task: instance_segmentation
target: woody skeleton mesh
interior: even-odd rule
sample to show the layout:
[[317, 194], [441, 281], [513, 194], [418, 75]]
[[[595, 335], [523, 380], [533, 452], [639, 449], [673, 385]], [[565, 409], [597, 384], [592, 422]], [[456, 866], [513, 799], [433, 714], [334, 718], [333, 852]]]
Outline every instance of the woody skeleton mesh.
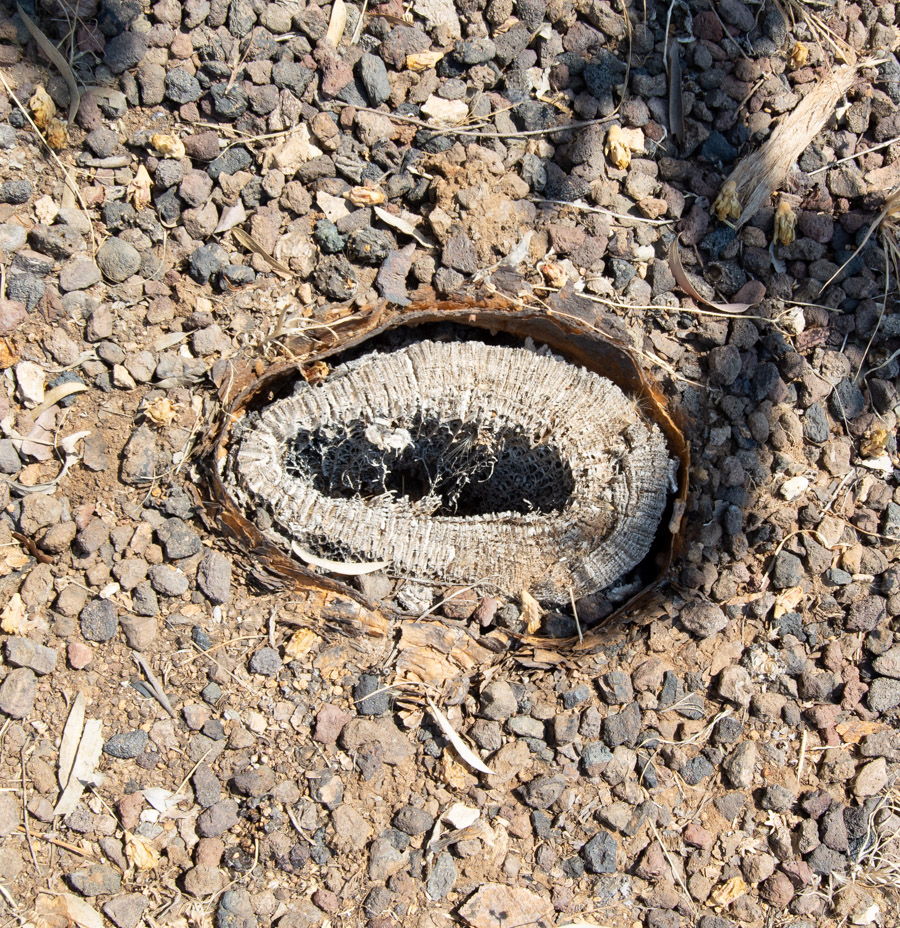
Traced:
[[457, 583], [487, 580], [511, 596], [526, 588], [544, 601], [559, 602], [607, 587], [637, 565], [649, 552], [667, 500], [670, 463], [663, 435], [612, 382], [546, 352], [465, 342], [419, 342], [391, 353], [373, 353], [335, 368], [322, 385], [299, 384], [293, 396], [273, 403], [242, 430], [234, 459], [233, 492], [247, 504], [271, 514], [273, 538], [292, 539], [312, 553], [358, 561], [387, 560], [391, 574]]

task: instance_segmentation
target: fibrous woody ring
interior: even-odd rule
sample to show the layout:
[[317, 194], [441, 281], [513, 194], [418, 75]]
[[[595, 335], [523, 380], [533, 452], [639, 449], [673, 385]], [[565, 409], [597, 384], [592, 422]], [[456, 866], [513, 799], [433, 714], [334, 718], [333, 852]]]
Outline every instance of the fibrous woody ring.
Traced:
[[321, 385], [298, 382], [293, 393], [248, 416], [234, 432], [225, 482], [231, 495], [247, 509], [264, 513], [263, 530], [270, 539], [327, 558], [349, 562], [386, 561], [389, 575], [461, 584], [484, 582], [514, 596], [525, 589], [546, 602], [560, 603], [611, 586], [648, 556], [673, 487], [674, 464], [661, 429], [610, 380], [541, 348], [494, 345], [475, 340], [419, 341], [395, 351], [375, 351], [335, 367]]

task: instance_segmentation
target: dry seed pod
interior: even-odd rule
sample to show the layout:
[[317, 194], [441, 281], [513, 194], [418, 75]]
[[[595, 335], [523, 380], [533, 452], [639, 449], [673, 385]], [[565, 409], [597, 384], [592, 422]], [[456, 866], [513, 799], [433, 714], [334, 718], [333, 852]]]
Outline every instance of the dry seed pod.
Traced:
[[182, 408], [181, 404], [170, 400], [166, 397], [158, 397], [143, 407], [143, 414], [156, 426], [161, 428], [170, 426], [174, 422]]
[[347, 197], [353, 205], [359, 207], [379, 205], [386, 201], [386, 195], [380, 188], [372, 187], [357, 186], [352, 188], [347, 195]]
[[624, 137], [624, 133], [619, 125], [613, 124], [607, 133], [604, 151], [610, 161], [617, 169], [624, 170], [628, 168], [631, 160], [631, 153]]
[[140, 211], [145, 208], [150, 204], [151, 198], [150, 192], [152, 184], [149, 174], [145, 166], [143, 164], [139, 166], [133, 179], [128, 185], [127, 192], [128, 197], [132, 202], [136, 210]]
[[56, 107], [52, 99], [45, 89], [42, 85], [37, 85], [29, 101], [29, 105], [35, 125], [43, 132], [47, 129], [56, 114]]
[[440, 60], [444, 57], [444, 53], [439, 51], [426, 51], [407, 55], [405, 62], [407, 69], [418, 72], [435, 67]]
[[795, 214], [786, 200], [780, 199], [775, 213], [774, 226], [774, 240], [779, 243], [786, 246], [791, 244], [795, 239], [795, 233], [797, 218]]
[[883, 454], [887, 447], [890, 439], [890, 434], [886, 429], [880, 428], [876, 428], [869, 431], [860, 443], [860, 453], [863, 458], [876, 458]]
[[719, 220], [723, 221], [730, 218], [735, 220], [739, 218], [741, 214], [741, 206], [736, 194], [736, 183], [733, 181], [727, 181], [722, 186], [713, 204], [713, 211]]
[[804, 66], [807, 62], [809, 58], [809, 51], [808, 47], [798, 40], [792, 48], [789, 56], [788, 63], [791, 69], [798, 69]]
[[66, 124], [56, 117], [52, 117], [44, 130], [48, 145], [55, 151], [60, 151], [67, 147], [69, 141], [68, 130]]
[[174, 135], [161, 133], [156, 133], [150, 138], [150, 143], [154, 153], [161, 157], [175, 159], [179, 159], [185, 157], [185, 147], [182, 141]]

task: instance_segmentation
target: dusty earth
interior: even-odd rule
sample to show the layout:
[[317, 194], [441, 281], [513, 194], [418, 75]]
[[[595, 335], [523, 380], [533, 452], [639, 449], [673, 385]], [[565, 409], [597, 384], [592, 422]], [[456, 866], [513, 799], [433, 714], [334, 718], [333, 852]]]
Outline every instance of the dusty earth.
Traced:
[[[900, 610], [896, 274], [887, 274], [894, 215], [864, 239], [900, 178], [900, 36], [891, 2], [627, 4], [590, 0], [417, 0], [362, 8], [259, 0], [43, 0], [24, 11], [58, 48], [81, 94], [73, 125], [66, 79], [9, 3], [0, 4], [0, 364], [0, 575], [0, 925], [242, 928], [320, 925], [625, 926], [898, 925]], [[368, 611], [343, 593], [273, 588], [253, 558], [201, 518], [200, 451], [235, 377], [262, 373], [294, 343], [308, 351], [421, 285], [445, 295], [511, 279], [523, 304], [540, 307], [563, 284], [590, 299], [598, 321], [612, 317], [682, 417], [694, 451], [684, 547], [653, 607], [610, 615], [622, 597], [610, 590], [575, 604], [583, 630], [594, 628], [598, 647], [580, 654], [516, 644], [530, 614], [481, 587], [437, 607], [451, 590], [369, 575], [360, 591], [383, 606]], [[842, 60], [861, 60], [855, 84], [768, 202], [737, 233], [712, 210], [723, 180]], [[753, 303], [740, 317], [697, 306], [677, 288], [666, 255], [677, 231], [684, 265], [706, 298]], [[684, 140], [670, 126], [665, 41], [668, 14], [680, 54]], [[426, 641], [445, 674], [416, 684], [408, 649]], [[575, 634], [573, 610], [546, 612], [543, 633]], [[779, 202], [796, 220], [795, 239], [771, 245]], [[442, 718], [492, 772], [480, 772], [450, 743]], [[627, 130], [628, 153], [606, 142], [610, 125]]]

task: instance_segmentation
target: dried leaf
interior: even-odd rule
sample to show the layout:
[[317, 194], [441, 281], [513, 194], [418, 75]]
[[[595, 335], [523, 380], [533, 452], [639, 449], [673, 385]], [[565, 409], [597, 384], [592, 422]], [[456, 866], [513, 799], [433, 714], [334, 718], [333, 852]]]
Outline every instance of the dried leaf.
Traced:
[[772, 616], [777, 620], [787, 613], [795, 611], [803, 597], [803, 590], [799, 587], [792, 587], [777, 594]]
[[19, 452], [37, 461], [44, 462], [50, 460], [53, 456], [53, 442], [56, 426], [56, 413], [59, 407], [52, 407], [43, 412], [35, 422], [31, 431], [25, 439], [21, 441]]
[[809, 488], [810, 482], [808, 478], [801, 475], [785, 480], [780, 486], [779, 491], [785, 500], [792, 501], [800, 497]]
[[69, 782], [84, 728], [86, 699], [83, 691], [79, 691], [73, 701], [63, 732], [59, 751], [58, 772], [58, 780], [60, 788], [64, 791]]
[[731, 314], [741, 314], [754, 304], [734, 303], [727, 303], [721, 304], [708, 300], [701, 296], [690, 282], [682, 266], [678, 249], [678, 237], [672, 240], [669, 251], [669, 265], [673, 275], [680, 288], [691, 298], [719, 312]]
[[174, 422], [182, 408], [181, 404], [174, 402], [167, 397], [161, 396], [151, 401], [144, 406], [142, 411], [147, 418], [155, 425], [160, 428], [169, 426]]
[[670, 130], [677, 141], [680, 148], [684, 149], [685, 139], [685, 128], [683, 106], [683, 98], [682, 73], [681, 69], [679, 43], [673, 39], [669, 40], [666, 58], [669, 94], [668, 103]]
[[389, 565], [390, 561], [382, 561], [366, 563], [351, 563], [335, 561], [318, 557], [302, 548], [296, 541], [292, 541], [291, 546], [294, 553], [302, 560], [308, 564], [333, 573], [345, 576], [361, 576], [381, 570]]
[[87, 385], [83, 383], [75, 381], [61, 384], [46, 393], [44, 397], [43, 402], [34, 409], [33, 413], [38, 415], [55, 405], [63, 399], [74, 394], [85, 391], [89, 389]]
[[801, 68], [807, 63], [809, 56], [809, 50], [807, 46], [798, 40], [791, 50], [788, 62], [790, 68], [795, 70]]
[[65, 80], [69, 93], [70, 100], [69, 104], [68, 119], [69, 125], [73, 124], [80, 102], [80, 95], [76, 81], [70, 65], [46, 35], [39, 28], [22, 9], [21, 5], [17, 3], [17, 10], [20, 17], [29, 32], [47, 57], [54, 65]]
[[94, 718], [86, 721], [68, 782], [54, 810], [54, 815], [67, 815], [76, 807], [87, 784], [98, 782], [97, 766], [103, 745], [102, 722]]
[[125, 852], [130, 863], [139, 871], [152, 870], [160, 860], [160, 852], [146, 838], [126, 831], [125, 836]]
[[247, 214], [242, 201], [239, 198], [235, 204], [227, 207], [223, 211], [221, 217], [214, 231], [214, 234], [219, 234], [230, 230], [244, 222], [247, 218]]
[[12, 596], [0, 616], [0, 628], [5, 634], [16, 635], [20, 633], [24, 627], [26, 608], [20, 595], [17, 591]]
[[262, 257], [277, 271], [290, 277], [294, 276], [293, 272], [267, 252], [250, 234], [239, 228], [235, 228], [230, 231], [236, 240], [245, 247], [258, 254]]
[[431, 700], [427, 700], [428, 706], [436, 722], [453, 745], [461, 759], [474, 769], [482, 773], [493, 774], [492, 770], [478, 757], [472, 749], [467, 746], [460, 736], [454, 729], [446, 717]]
[[182, 141], [177, 137], [171, 134], [163, 133], [155, 133], [150, 140], [150, 145], [155, 154], [163, 158], [182, 159], [185, 155], [185, 147]]
[[17, 363], [19, 359], [19, 356], [13, 341], [7, 338], [0, 339], [0, 370], [5, 370]]
[[435, 67], [439, 61], [443, 58], [445, 53], [440, 51], [426, 51], [407, 55], [405, 62], [407, 69], [417, 72]]
[[526, 590], [522, 590], [520, 595], [521, 607], [521, 616], [526, 623], [526, 630], [529, 635], [533, 635], [539, 630], [542, 613], [541, 607], [535, 598]]
[[410, 222], [401, 216], [397, 216], [375, 205], [374, 210], [377, 217], [387, 224], [412, 238], [424, 247], [429, 248], [435, 248], [436, 246], [422, 235]]
[[100, 913], [84, 900], [69, 893], [62, 893], [53, 896], [39, 895], [35, 908], [37, 917], [35, 921], [39, 924], [43, 923], [54, 928], [58, 925], [62, 926], [82, 928], [104, 928], [104, 921]]
[[136, 210], [140, 211], [148, 206], [151, 201], [151, 197], [150, 192], [152, 184], [150, 176], [145, 166], [142, 163], [138, 168], [134, 177], [127, 187], [127, 195], [133, 204]]
[[884, 730], [888, 727], [885, 723], [860, 719], [852, 717], [846, 721], [835, 725], [835, 730], [845, 743], [852, 744], [857, 744], [864, 737], [875, 734]]
[[873, 428], [864, 437], [860, 443], [860, 453], [863, 458], [876, 458], [884, 453], [888, 445], [890, 438], [890, 432], [883, 428]]
[[729, 180], [722, 184], [718, 194], [712, 205], [712, 210], [716, 216], [721, 222], [730, 219], [738, 220], [741, 215], [741, 206], [737, 194], [736, 182]]
[[347, 7], [344, 0], [334, 0], [328, 30], [325, 36], [335, 48], [339, 45], [345, 29], [347, 21]]

